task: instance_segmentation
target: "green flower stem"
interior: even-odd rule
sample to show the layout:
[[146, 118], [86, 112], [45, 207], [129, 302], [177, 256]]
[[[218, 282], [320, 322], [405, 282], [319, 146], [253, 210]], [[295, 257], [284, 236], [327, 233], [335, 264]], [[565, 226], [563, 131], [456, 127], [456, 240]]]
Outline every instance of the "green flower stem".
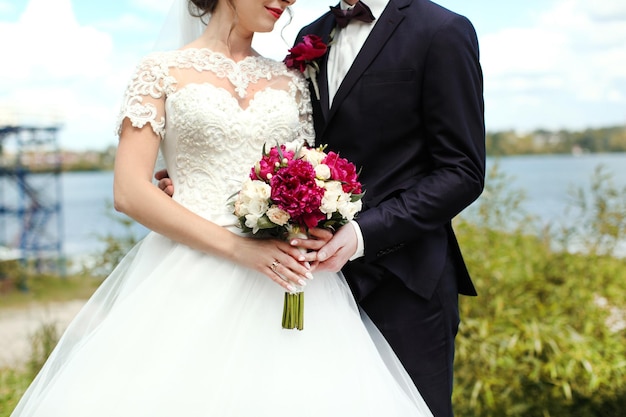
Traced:
[[[285, 329], [294, 329], [303, 330], [304, 318], [304, 291], [299, 291], [295, 294], [285, 293], [282, 321], [282, 327]], [[297, 226], [292, 226], [289, 231], [288, 239], [296, 237], [302, 239], [306, 239], [309, 237]], [[302, 249], [303, 252], [306, 252]]]
[[290, 294], [290, 318], [289, 325], [290, 329], [293, 329], [295, 324], [295, 306], [293, 294]]
[[282, 320], [282, 326], [283, 328], [287, 328], [287, 318], [288, 306], [288, 295], [289, 295], [286, 291], [285, 293], [284, 300], [284, 304]]
[[282, 327], [286, 329], [294, 329], [303, 330], [304, 318], [304, 292], [299, 292], [295, 294], [285, 293], [282, 321]]
[[297, 329], [299, 330], [303, 330], [304, 318], [304, 292], [300, 292], [297, 294], [298, 300], [298, 312]]

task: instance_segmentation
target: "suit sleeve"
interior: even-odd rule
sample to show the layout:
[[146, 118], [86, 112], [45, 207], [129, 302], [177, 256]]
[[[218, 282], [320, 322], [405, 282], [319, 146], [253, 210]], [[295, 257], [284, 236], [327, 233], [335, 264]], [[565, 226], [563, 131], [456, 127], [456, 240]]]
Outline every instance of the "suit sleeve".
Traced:
[[433, 34], [424, 65], [422, 104], [423, 131], [432, 165], [430, 170], [387, 199], [363, 213], [357, 220], [362, 230], [365, 242], [365, 259], [370, 260], [401, 247], [424, 234], [440, 229], [478, 197], [483, 190], [485, 171], [485, 138], [482, 70], [479, 61], [478, 42], [474, 28], [466, 18], [456, 15], [444, 24]]

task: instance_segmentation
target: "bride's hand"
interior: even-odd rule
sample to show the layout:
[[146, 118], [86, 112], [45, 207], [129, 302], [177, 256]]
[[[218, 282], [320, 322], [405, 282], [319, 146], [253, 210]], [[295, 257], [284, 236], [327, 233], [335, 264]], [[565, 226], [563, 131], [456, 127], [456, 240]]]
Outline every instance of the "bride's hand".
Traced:
[[296, 286], [305, 286], [308, 279], [314, 278], [310, 271], [310, 265], [305, 260], [304, 254], [297, 248], [292, 246], [288, 243], [277, 239], [263, 239], [247, 238], [243, 237], [242, 243], [238, 244], [234, 257], [236, 262], [262, 273], [267, 276], [282, 287], [289, 292], [296, 292]]
[[326, 245], [333, 237], [333, 232], [327, 229], [317, 227], [308, 229], [308, 238], [306, 239], [293, 238], [289, 242], [292, 246], [300, 248], [305, 251], [305, 261], [309, 262], [313, 270], [318, 265], [317, 251]]
[[348, 224], [339, 228], [334, 234], [329, 230], [318, 228], [309, 229], [309, 239], [291, 239], [290, 245], [301, 247], [307, 250], [305, 259], [310, 265], [312, 271], [319, 271], [323, 270], [335, 272], [339, 271], [349, 260], [356, 253], [358, 241], [353, 225]]

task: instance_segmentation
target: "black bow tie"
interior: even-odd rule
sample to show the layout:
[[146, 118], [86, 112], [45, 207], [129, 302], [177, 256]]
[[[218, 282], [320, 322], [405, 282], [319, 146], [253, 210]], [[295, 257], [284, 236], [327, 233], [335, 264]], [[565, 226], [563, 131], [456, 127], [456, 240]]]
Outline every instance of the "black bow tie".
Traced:
[[352, 9], [343, 10], [337, 6], [330, 6], [331, 11], [334, 15], [338, 26], [342, 28], [346, 27], [349, 22], [353, 19], [368, 23], [374, 22], [375, 18], [372, 13], [368, 6], [363, 3], [362, 1], [358, 1]]

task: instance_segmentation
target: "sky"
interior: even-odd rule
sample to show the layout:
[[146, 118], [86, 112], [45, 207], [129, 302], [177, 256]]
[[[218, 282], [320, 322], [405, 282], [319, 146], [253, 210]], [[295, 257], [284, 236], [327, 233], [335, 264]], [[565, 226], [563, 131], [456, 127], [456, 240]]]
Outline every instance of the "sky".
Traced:
[[[475, 26], [478, 36], [485, 83], [485, 118], [488, 131], [511, 130], [525, 132], [537, 129], [582, 129], [626, 124], [626, 0], [534, 0], [518, 1], [496, 0], [439, 0], [439, 4], [469, 18]], [[106, 5], [102, 2], [70, 0], [0, 0], [0, 125], [37, 123], [62, 125], [59, 138], [61, 148], [75, 150], [99, 150], [117, 143], [116, 120], [123, 92], [139, 59], [152, 50], [172, 0], [107, 0]], [[299, 28], [324, 12], [336, 0], [300, 0], [293, 6], [293, 20], [281, 18], [274, 33], [256, 36], [254, 46], [261, 53], [277, 59], [284, 57]]]

